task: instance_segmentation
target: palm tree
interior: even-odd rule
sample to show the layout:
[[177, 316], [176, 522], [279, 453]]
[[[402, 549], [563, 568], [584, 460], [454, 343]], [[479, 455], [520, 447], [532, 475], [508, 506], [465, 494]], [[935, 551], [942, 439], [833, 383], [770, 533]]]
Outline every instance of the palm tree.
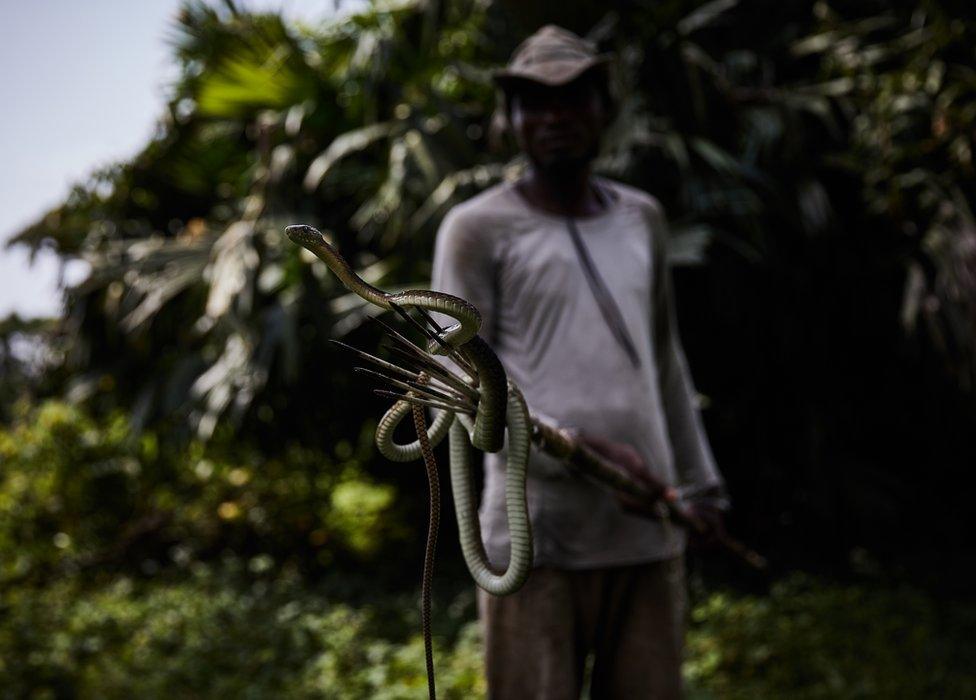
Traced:
[[[477, 3], [461, 3], [435, 14], [415, 3], [385, 10], [374, 9], [336, 22], [317, 32], [285, 25], [277, 15], [251, 15], [191, 2], [185, 6], [171, 39], [182, 70], [167, 112], [152, 142], [133, 161], [96, 174], [88, 185], [77, 187], [67, 202], [19, 235], [16, 242], [36, 246], [52, 243], [63, 257], [82, 257], [92, 266], [87, 281], [68, 291], [67, 323], [79, 340], [70, 357], [80, 388], [107, 372], [116, 378], [114, 398], [134, 408], [137, 425], [173, 414], [183, 416], [198, 433], [209, 436], [222, 418], [238, 420], [258, 404], [265, 418], [294, 405], [298, 415], [332, 382], [328, 372], [296, 385], [301, 366], [307, 379], [312, 357], [328, 352], [321, 341], [356, 328], [365, 310], [314, 265], [309, 266], [280, 234], [285, 225], [304, 218], [330, 230], [367, 279], [393, 286], [427, 276], [420, 252], [429, 246], [438, 214], [456, 196], [497, 179], [502, 171], [480, 155], [476, 130], [491, 92], [484, 77], [466, 63], [475, 56], [481, 12]], [[480, 81], [461, 80], [462, 69], [480, 76]], [[296, 396], [295, 386], [309, 387], [306, 397]]]
[[[873, 440], [904, 419], [893, 398], [929, 395], [928, 384], [901, 378], [914, 353], [932, 358], [933, 375], [951, 378], [940, 397], [967, 397], [958, 418], [972, 410], [974, 353], [972, 71], [966, 64], [973, 28], [929, 1], [844, 16], [824, 4], [715, 2], [629, 5], [610, 15], [585, 2], [559, 2], [546, 17], [592, 37], [620, 57], [620, 114], [600, 164], [604, 171], [657, 193], [669, 211], [683, 331], [698, 384], [711, 406], [705, 417], [741, 505], [757, 532], [786, 520], [837, 527], [850, 516], [852, 492], [879, 493], [873, 482], [886, 479], [885, 503], [902, 504], [914, 477], [887, 461], [909, 451], [896, 447], [851, 469], [852, 454], [868, 449], [856, 417], [873, 415]], [[255, 15], [196, 2], [186, 3], [172, 38], [181, 73], [156, 136], [134, 160], [97, 173], [55, 210], [15, 239], [20, 245], [52, 245], [64, 258], [85, 258], [92, 267], [87, 281], [68, 291], [63, 331], [76, 340], [65, 359], [70, 395], [132, 410], [135, 426], [162, 423], [207, 437], [224, 424], [271, 450], [285, 438], [327, 446], [358, 431], [380, 408], [357, 393], [325, 339], [348, 333], [364, 346], [377, 343], [362, 304], [280, 235], [285, 225], [305, 221], [329, 232], [366, 280], [389, 289], [426, 284], [433, 234], [448, 206], [518, 169], [519, 161], [486, 152], [493, 97], [488, 72], [540, 18], [523, 3], [465, 1], [383, 4], [319, 27], [292, 27], [274, 14]], [[952, 441], [952, 422], [904, 432]], [[869, 486], [833, 487], [849, 477]], [[796, 531], [780, 527], [787, 550]]]

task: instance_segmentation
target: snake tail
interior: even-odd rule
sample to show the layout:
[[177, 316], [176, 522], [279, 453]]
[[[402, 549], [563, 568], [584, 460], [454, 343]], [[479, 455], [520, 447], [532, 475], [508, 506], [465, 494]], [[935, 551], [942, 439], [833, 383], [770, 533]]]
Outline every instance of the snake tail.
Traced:
[[[432, 446], [427, 436], [426, 420], [423, 407], [414, 404], [411, 408], [427, 474], [429, 494], [429, 519], [422, 580], [421, 607], [422, 630], [424, 639], [426, 668], [429, 699], [436, 700], [435, 676], [431, 624], [431, 602], [434, 564], [440, 519], [441, 500], [439, 478]], [[425, 384], [429, 378], [422, 372], [420, 383]]]

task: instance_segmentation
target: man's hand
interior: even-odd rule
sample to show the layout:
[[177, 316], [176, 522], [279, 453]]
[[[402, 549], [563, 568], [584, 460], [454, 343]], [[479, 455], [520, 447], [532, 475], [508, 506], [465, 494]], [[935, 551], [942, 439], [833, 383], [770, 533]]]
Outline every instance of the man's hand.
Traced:
[[724, 514], [722, 510], [706, 502], [700, 501], [692, 501], [688, 507], [688, 511], [705, 525], [705, 531], [700, 533], [691, 528], [689, 543], [693, 548], [705, 549], [713, 547], [725, 533]]
[[[612, 463], [658, 498], [670, 501], [676, 500], [678, 495], [676, 491], [651, 475], [644, 460], [638, 451], [630, 445], [623, 443], [617, 443], [603, 438], [585, 434], [580, 434], [578, 439], [587, 447]], [[660, 513], [654, 505], [625, 492], [617, 491], [615, 495], [623, 508], [629, 512], [654, 519], [660, 519]]]

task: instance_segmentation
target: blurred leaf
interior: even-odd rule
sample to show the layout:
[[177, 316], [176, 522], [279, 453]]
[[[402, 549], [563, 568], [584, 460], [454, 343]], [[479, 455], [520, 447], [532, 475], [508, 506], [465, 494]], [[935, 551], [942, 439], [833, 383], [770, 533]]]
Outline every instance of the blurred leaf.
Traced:
[[332, 141], [327, 149], [313, 160], [307, 171], [304, 181], [304, 187], [310, 191], [316, 189], [336, 163], [343, 158], [351, 154], [364, 149], [373, 143], [394, 133], [398, 126], [396, 123], [386, 122], [366, 126], [340, 135]]

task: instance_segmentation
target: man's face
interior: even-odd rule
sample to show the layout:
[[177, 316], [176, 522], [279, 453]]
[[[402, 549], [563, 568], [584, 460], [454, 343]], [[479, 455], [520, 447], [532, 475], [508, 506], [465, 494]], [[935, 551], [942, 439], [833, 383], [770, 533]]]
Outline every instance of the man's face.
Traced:
[[510, 94], [510, 116], [513, 132], [520, 148], [536, 166], [543, 170], [557, 174], [566, 167], [575, 169], [587, 164], [595, 158], [599, 149], [599, 141], [605, 123], [606, 115], [602, 97], [595, 84], [595, 75], [590, 72], [563, 86], [549, 86], [529, 81], [521, 82]]

